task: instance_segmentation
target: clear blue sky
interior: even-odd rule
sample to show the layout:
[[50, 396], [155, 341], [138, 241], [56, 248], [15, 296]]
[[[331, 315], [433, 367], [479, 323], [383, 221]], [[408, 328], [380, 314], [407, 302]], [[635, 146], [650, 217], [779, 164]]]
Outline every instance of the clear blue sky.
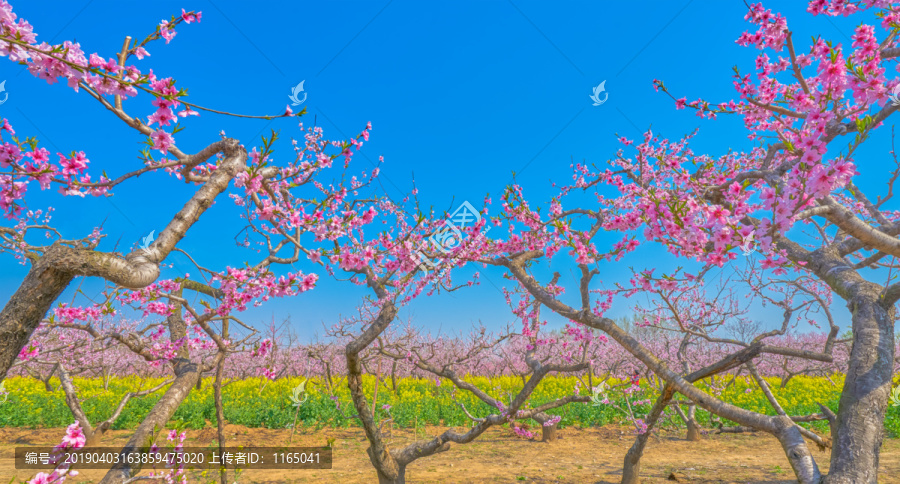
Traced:
[[[477, 203], [489, 192], [496, 198], [516, 171], [519, 181], [536, 200], [546, 200], [552, 193], [548, 180], [568, 180], [571, 160], [603, 163], [616, 151], [615, 133], [635, 138], [649, 126], [671, 138], [702, 128], [694, 147], [715, 154], [749, 147], [739, 118], [702, 121], [687, 110], [677, 111], [667, 97], [654, 91], [650, 81], [659, 77], [675, 94], [719, 102], [735, 98], [730, 75], [734, 64], [751, 73], [756, 52], [733, 43], [746, 28], [743, 1], [572, 2], [498, 1], [422, 2], [407, 1], [333, 2], [156, 1], [152, 2], [92, 1], [51, 2], [30, 0], [13, 2], [16, 13], [33, 23], [39, 39], [55, 43], [74, 38], [88, 51], [112, 57], [127, 34], [142, 39], [160, 20], [187, 8], [204, 12], [201, 24], [181, 25], [171, 45], [155, 42], [148, 48], [152, 56], [138, 63], [142, 69], [177, 78], [178, 86], [189, 88], [190, 100], [206, 107], [248, 114], [282, 113], [293, 85], [305, 79], [307, 124], [315, 118], [328, 137], [340, 138], [358, 133], [369, 120], [373, 123], [372, 138], [354, 162], [363, 165], [384, 155], [383, 184], [394, 197], [411, 190], [413, 173], [422, 201], [444, 211], [463, 199]], [[36, 136], [51, 152], [84, 150], [93, 164], [113, 175], [135, 168], [143, 138], [114, 118], [95, 101], [60, 85], [50, 86], [24, 72], [24, 68], [3, 59], [0, 70], [10, 96], [0, 109], [21, 135]], [[185, 185], [160, 173], [117, 188], [115, 198], [90, 200], [49, 198], [57, 209], [55, 221], [67, 237], [83, 236], [105, 219], [108, 237], [102, 248], [127, 247], [151, 230], [160, 228], [188, 196]], [[480, 319], [490, 327], [511, 318], [495, 285], [503, 284], [498, 272], [487, 272], [481, 289], [417, 302], [406, 311], [431, 329], [465, 328]], [[296, 328], [304, 335], [342, 313], [349, 315], [362, 292], [324, 276], [316, 293], [273, 303], [245, 314], [246, 321], [259, 322], [291, 313]], [[190, 152], [216, 140], [220, 129], [249, 147], [258, 144], [259, 135], [278, 128], [284, 138], [299, 135], [293, 120], [237, 120], [204, 112], [177, 138], [179, 147]], [[219, 228], [235, 215], [224, 198], [180, 245], [211, 267], [221, 268], [223, 258], [235, 259], [234, 232]], [[769, 2], [785, 14], [800, 46], [816, 33], [848, 46], [856, 20], [813, 18], [803, 11], [806, 2]], [[21, 281], [26, 269], [7, 257], [0, 261], [0, 300], [5, 302]], [[631, 263], [670, 269], [676, 264], [656, 250], [644, 249]], [[605, 80], [610, 100], [595, 108], [590, 101], [591, 88]], [[610, 267], [602, 279], [609, 284], [626, 274], [627, 267]], [[881, 160], [887, 160], [887, 141], [877, 137], [871, 144]], [[132, 114], [145, 116], [153, 111], [145, 100], [131, 103]], [[176, 276], [191, 266], [176, 254], [177, 267], [163, 275]], [[44, 198], [34, 197], [30, 205], [40, 207]], [[86, 283], [84, 287], [96, 291], [99, 285]]]

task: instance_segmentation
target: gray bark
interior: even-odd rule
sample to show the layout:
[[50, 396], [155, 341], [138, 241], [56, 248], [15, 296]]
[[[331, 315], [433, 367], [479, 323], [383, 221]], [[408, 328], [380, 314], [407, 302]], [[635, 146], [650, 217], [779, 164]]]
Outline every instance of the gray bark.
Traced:
[[[216, 414], [218, 448], [220, 455], [224, 455], [225, 441], [225, 428], [224, 411], [222, 395], [222, 382], [225, 358], [221, 358], [216, 366], [216, 374], [214, 386], [214, 398]], [[221, 466], [219, 470], [221, 484], [227, 484], [227, 467]]]
[[640, 472], [641, 468], [640, 461], [647, 442], [651, 434], [651, 429], [657, 422], [662, 412], [667, 406], [673, 395], [673, 386], [667, 385], [659, 397], [645, 420], [648, 427], [647, 431], [638, 435], [634, 443], [627, 453], [624, 459], [623, 471], [621, 484], [640, 484]]
[[885, 308], [870, 288], [869, 294], [861, 294], [849, 302], [852, 314], [853, 342], [848, 370], [839, 403], [839, 407], [832, 437], [832, 458], [829, 474], [825, 480], [827, 484], [876, 484], [880, 449], [884, 435], [884, 420], [890, 394], [894, 355], [894, 326], [891, 307]]
[[687, 432], [686, 439], [689, 441], [697, 441], [701, 440], [701, 430], [696, 421], [695, 418], [696, 405], [690, 404], [688, 410], [686, 423], [687, 425]]
[[[406, 480], [405, 472], [406, 470], [406, 465], [397, 462], [393, 460], [394, 464], [389, 466], [384, 464], [386, 461], [385, 456], [377, 457], [373, 454], [373, 447], [369, 446], [366, 450], [371, 462], [376, 470], [379, 484], [405, 484]], [[390, 455], [389, 451], [386, 455]]]
[[804, 440], [799, 427], [787, 416], [775, 417], [779, 424], [778, 431], [774, 434], [779, 441], [800, 484], [818, 484], [822, 482], [822, 475], [809, 449]]
[[884, 429], [884, 420], [891, 388], [894, 358], [894, 306], [900, 294], [888, 288], [865, 280], [842, 256], [859, 248], [864, 241], [861, 237], [810, 253], [792, 241], [784, 239], [778, 241], [779, 248], [785, 249], [792, 260], [804, 262], [809, 270], [826, 283], [837, 294], [847, 302], [852, 316], [852, 329], [853, 337], [849, 365], [839, 403], [838, 414], [833, 417], [827, 411], [832, 430], [832, 449], [829, 473], [823, 481], [827, 484], [875, 484]]

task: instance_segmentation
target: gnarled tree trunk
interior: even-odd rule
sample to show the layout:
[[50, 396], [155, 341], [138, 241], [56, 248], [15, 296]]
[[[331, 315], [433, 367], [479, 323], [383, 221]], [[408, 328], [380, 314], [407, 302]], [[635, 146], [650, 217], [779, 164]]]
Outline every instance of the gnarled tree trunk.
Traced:
[[0, 312], [0, 381], [6, 378], [8, 370], [16, 360], [20, 351], [28, 342], [39, 321], [43, 319], [53, 303], [73, 279], [74, 275], [55, 268], [54, 261], [61, 246], [50, 246], [43, 256], [33, 261], [33, 265], [20, 286]]
[[345, 353], [347, 364], [348, 386], [351, 392], [352, 400], [370, 444], [367, 452], [372, 463], [376, 470], [380, 484], [405, 484], [405, 465], [401, 465], [388, 449], [382, 437], [381, 431], [374, 420], [374, 416], [367, 402], [363, 389], [362, 381], [363, 369], [359, 354], [382, 333], [396, 316], [398, 310], [393, 304], [389, 303], [383, 306], [374, 322], [357, 338], [351, 341], [345, 348]]
[[832, 431], [832, 451], [829, 472], [823, 481], [827, 484], [876, 484], [880, 448], [883, 440], [885, 415], [891, 388], [894, 359], [894, 305], [897, 301], [896, 284], [888, 288], [866, 280], [849, 264], [842, 254], [853, 250], [854, 244], [868, 243], [852, 241], [806, 253], [797, 243], [781, 239], [778, 248], [785, 248], [792, 259], [801, 261], [847, 303], [852, 317], [852, 345], [848, 368], [836, 418], [830, 419]]
[[380, 458], [374, 454], [373, 447], [368, 447], [366, 450], [371, 462], [376, 470], [379, 484], [406, 484], [405, 477], [406, 465], [399, 463], [392, 457], [390, 452], [385, 451]]
[[876, 484], [880, 449], [884, 435], [884, 422], [891, 386], [894, 358], [894, 325], [892, 307], [885, 308], [880, 301], [878, 287], [873, 284], [866, 284], [871, 287], [860, 288], [857, 296], [850, 300], [849, 307], [852, 314], [853, 342], [848, 369], [832, 436], [832, 455], [829, 473], [825, 480], [827, 484]]
[[687, 412], [685, 412], [678, 406], [675, 407], [676, 411], [685, 423], [687, 429], [686, 440], [691, 441], [697, 441], [701, 440], [701, 430], [695, 419], [696, 411], [696, 405], [689, 403]]
[[686, 439], [689, 441], [697, 441], [701, 440], [702, 436], [701, 430], [697, 423], [695, 419], [695, 413], [696, 407], [692, 404], [689, 408], [687, 424], [687, 432]]

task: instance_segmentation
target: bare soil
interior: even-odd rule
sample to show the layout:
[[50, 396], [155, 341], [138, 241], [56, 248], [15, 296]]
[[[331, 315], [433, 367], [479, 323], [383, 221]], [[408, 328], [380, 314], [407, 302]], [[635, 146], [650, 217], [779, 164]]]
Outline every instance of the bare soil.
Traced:
[[[406, 470], [409, 483], [473, 483], [496, 482], [587, 483], [620, 483], [622, 458], [634, 439], [628, 428], [608, 426], [601, 428], [576, 429], [571, 427], [558, 432], [560, 439], [552, 444], [518, 438], [507, 428], [492, 429], [470, 445], [453, 445], [450, 451], [416, 461]], [[651, 439], [642, 461], [643, 483], [786, 483], [797, 482], [778, 442], [767, 434], [708, 435], [698, 442], [685, 441], [683, 433], [665, 433]], [[324, 446], [327, 439], [334, 439], [334, 462], [332, 470], [246, 470], [236, 480], [240, 483], [371, 483], [378, 481], [366, 454], [367, 443], [361, 428], [346, 429], [300, 430], [294, 435], [292, 446]], [[64, 429], [38, 429], [0, 428], [0, 482], [29, 479], [34, 471], [17, 471], [13, 469], [12, 456], [16, 446], [46, 446], [58, 443]], [[226, 445], [279, 446], [288, 444], [290, 430], [249, 428], [229, 424], [226, 428]], [[900, 483], [900, 439], [887, 439], [882, 449], [879, 483]], [[215, 427], [189, 432], [186, 446], [207, 446], [216, 438]], [[129, 431], [111, 431], [102, 439], [101, 446], [122, 445], [127, 439]], [[98, 482], [105, 470], [83, 470], [80, 475], [68, 481], [76, 483]], [[393, 446], [400, 446], [414, 440], [414, 431], [394, 429]], [[829, 451], [812, 450], [821, 469], [828, 470]], [[444, 427], [419, 428], [419, 439], [438, 434]], [[211, 478], [193, 479], [189, 482], [212, 482]]]

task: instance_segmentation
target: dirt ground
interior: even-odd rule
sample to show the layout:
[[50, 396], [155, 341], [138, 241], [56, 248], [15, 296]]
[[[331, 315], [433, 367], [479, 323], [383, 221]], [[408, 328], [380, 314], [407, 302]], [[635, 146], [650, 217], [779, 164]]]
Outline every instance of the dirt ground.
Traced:
[[[585, 429], [569, 428], [559, 431], [560, 440], [552, 444], [521, 439], [505, 428], [493, 429], [474, 442], [466, 445], [453, 445], [450, 451], [416, 461], [407, 469], [407, 481], [413, 483], [473, 483], [496, 482], [587, 483], [619, 483], [621, 478], [621, 461], [634, 439], [627, 428], [606, 427]], [[644, 483], [785, 483], [796, 482], [781, 448], [775, 439], [765, 434], [712, 435], [699, 442], [687, 442], [680, 434], [662, 434], [659, 439], [651, 438], [643, 460], [642, 474]], [[360, 428], [297, 431], [291, 445], [324, 447], [327, 439], [334, 439], [334, 468], [323, 470], [246, 470], [236, 481], [240, 483], [373, 483], [377, 479], [365, 452], [367, 443]], [[62, 429], [26, 429], [0, 428], [0, 482], [29, 479], [34, 471], [15, 471], [11, 457], [16, 446], [38, 446], [55, 445], [63, 433]], [[290, 430], [257, 429], [228, 425], [226, 429], [226, 445], [278, 446], [288, 444]], [[900, 440], [890, 439], [885, 441], [882, 451], [879, 483], [900, 483]], [[216, 437], [215, 428], [208, 428], [198, 431], [189, 431], [186, 446], [207, 446]], [[80, 475], [68, 481], [75, 483], [98, 482], [104, 473], [102, 470], [83, 470]], [[103, 438], [101, 445], [110, 446], [124, 443], [129, 435], [128, 431], [113, 431]], [[399, 446], [414, 439], [413, 430], [394, 430], [393, 445]], [[821, 469], [828, 469], [829, 452], [812, 450]], [[429, 435], [436, 435], [442, 428], [427, 428]], [[206, 478], [189, 482], [211, 482]], [[421, 428], [419, 438], [426, 437]]]

